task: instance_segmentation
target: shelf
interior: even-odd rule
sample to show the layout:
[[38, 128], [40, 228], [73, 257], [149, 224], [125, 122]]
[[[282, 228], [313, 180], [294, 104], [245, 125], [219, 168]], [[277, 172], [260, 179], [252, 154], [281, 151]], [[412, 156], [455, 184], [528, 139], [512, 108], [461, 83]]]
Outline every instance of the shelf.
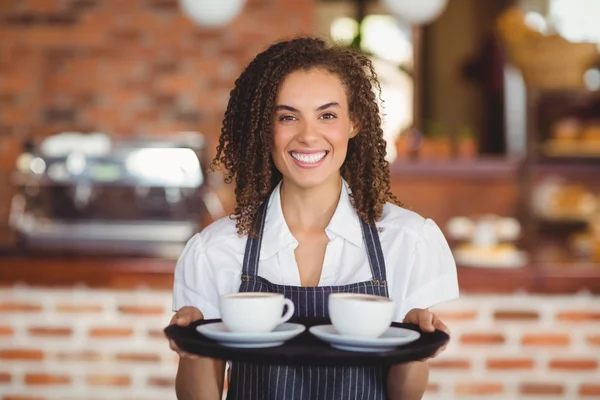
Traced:
[[552, 218], [536, 215], [534, 217], [538, 223], [548, 227], [557, 226], [570, 226], [577, 227], [584, 226], [588, 223], [589, 219], [584, 217], [578, 218], [566, 218], [568, 217], [560, 218]]
[[577, 160], [577, 162], [572, 160], [554, 160], [542, 159], [539, 163], [531, 165], [531, 171], [534, 176], [545, 175], [554, 175], [563, 176], [575, 179], [584, 180], [594, 179], [599, 180], [600, 172], [600, 158], [593, 163], [589, 162], [581, 162], [584, 160]]
[[470, 159], [450, 158], [446, 160], [413, 160], [399, 159], [389, 165], [390, 167], [392, 176], [401, 176], [405, 175], [410, 177], [427, 176], [438, 178], [440, 179], [449, 177], [458, 179], [462, 178], [491, 179], [515, 179], [518, 175], [521, 163], [519, 160], [502, 157], [482, 157]]
[[571, 142], [567, 141], [548, 141], [541, 145], [541, 153], [545, 156], [554, 158], [593, 159], [600, 163], [600, 142], [581, 142], [575, 141]]

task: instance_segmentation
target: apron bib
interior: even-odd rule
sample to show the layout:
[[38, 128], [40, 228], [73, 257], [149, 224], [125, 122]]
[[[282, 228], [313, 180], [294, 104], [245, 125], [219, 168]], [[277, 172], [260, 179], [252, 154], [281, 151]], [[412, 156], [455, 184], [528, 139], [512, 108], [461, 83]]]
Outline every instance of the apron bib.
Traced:
[[[387, 367], [331, 367], [267, 365], [233, 362], [227, 396], [227, 400], [294, 400], [299, 399], [318, 400], [345, 400], [350, 399], [387, 400]], [[377, 229], [360, 220], [372, 275], [372, 280], [340, 286], [306, 287], [279, 285], [272, 283], [258, 275], [259, 258], [268, 201], [264, 201], [259, 209], [255, 224], [258, 236], [254, 238], [249, 237], [246, 246], [239, 292], [265, 292], [280, 293], [294, 302], [295, 308], [295, 317], [328, 317], [328, 294], [339, 292], [369, 294], [389, 297], [387, 286], [385, 264]]]

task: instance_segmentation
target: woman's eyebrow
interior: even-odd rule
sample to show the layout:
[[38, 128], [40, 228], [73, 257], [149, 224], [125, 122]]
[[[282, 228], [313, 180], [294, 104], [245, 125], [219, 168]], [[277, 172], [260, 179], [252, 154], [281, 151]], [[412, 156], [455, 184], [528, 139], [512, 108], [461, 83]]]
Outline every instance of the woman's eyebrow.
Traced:
[[321, 106], [320, 106], [315, 110], [320, 111], [327, 109], [328, 108], [338, 107], [337, 108], [341, 107], [339, 106], [341, 105], [337, 102], [330, 102], [325, 104]]
[[[340, 108], [340, 104], [337, 102], [329, 102], [316, 108], [316, 111], [320, 111], [324, 110], [328, 108], [336, 107]], [[278, 105], [275, 107], [275, 111], [285, 110], [287, 111], [294, 112], [298, 112], [300, 111], [295, 108], [287, 105], [281, 104], [282, 105]]]
[[299, 110], [298, 110], [293, 107], [286, 105], [278, 105], [275, 107], [275, 111], [286, 110], [286, 111], [295, 112], [299, 112]]

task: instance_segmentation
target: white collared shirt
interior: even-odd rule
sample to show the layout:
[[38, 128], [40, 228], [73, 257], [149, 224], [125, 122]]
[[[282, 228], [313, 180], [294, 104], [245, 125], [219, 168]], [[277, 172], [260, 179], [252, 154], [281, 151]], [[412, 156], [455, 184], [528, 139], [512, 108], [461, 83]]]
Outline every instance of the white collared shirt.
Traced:
[[[401, 321], [409, 310], [416, 308], [428, 308], [436, 304], [459, 297], [456, 267], [450, 248], [439, 227], [431, 219], [425, 219], [414, 212], [389, 203], [384, 206], [382, 218], [377, 223], [385, 263], [390, 296], [397, 304], [395, 321]], [[241, 282], [242, 265], [247, 237], [238, 237], [234, 219], [226, 217], [216, 221], [190, 239], [179, 258], [175, 269], [173, 299], [173, 311], [187, 305], [199, 308], [206, 318], [220, 318], [219, 307], [219, 297], [223, 294], [238, 292]], [[326, 231], [329, 241], [326, 250], [319, 286], [336, 286], [371, 280], [372, 276], [359, 219], [350, 201], [348, 185], [344, 182], [339, 202]], [[298, 243], [288, 228], [282, 213], [279, 185], [270, 196], [266, 218], [258, 271], [258, 275], [275, 284], [301, 286], [300, 277], [294, 253]]]

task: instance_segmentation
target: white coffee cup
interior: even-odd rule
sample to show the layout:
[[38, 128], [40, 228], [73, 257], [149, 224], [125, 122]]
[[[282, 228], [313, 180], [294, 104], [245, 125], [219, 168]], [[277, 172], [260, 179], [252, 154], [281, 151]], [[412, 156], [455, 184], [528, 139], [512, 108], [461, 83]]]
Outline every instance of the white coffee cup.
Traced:
[[[295, 310], [293, 302], [282, 295], [277, 293], [247, 292], [241, 292], [239, 293], [228, 294], [220, 297], [220, 309], [222, 321], [231, 332], [250, 333], [265, 333], [273, 331], [277, 326], [289, 320], [292, 316]], [[285, 306], [287, 306], [287, 312], [282, 316]]]
[[390, 299], [386, 297], [372, 295], [347, 293], [334, 293], [329, 296], [328, 306], [330, 318], [333, 326], [341, 335], [345, 336], [365, 338], [376, 338], [382, 335], [390, 326], [392, 322], [395, 310], [395, 303]]

